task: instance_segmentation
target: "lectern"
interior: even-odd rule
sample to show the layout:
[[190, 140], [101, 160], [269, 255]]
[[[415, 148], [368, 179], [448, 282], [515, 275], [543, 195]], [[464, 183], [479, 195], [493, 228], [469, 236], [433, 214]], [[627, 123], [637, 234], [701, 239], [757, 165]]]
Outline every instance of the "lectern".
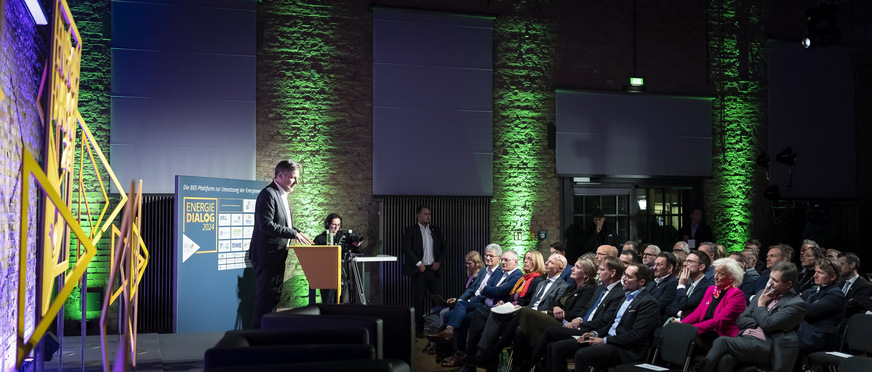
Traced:
[[340, 303], [341, 293], [341, 246], [337, 245], [292, 245], [288, 247], [294, 250], [311, 288], [324, 289], [336, 289], [336, 303]]

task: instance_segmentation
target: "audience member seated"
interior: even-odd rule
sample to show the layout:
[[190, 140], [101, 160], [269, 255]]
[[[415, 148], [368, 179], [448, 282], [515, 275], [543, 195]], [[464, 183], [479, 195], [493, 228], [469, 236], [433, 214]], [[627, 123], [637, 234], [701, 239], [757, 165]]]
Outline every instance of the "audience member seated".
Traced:
[[[507, 314], [490, 313], [483, 327], [480, 338], [473, 337], [470, 333], [467, 350], [476, 350], [474, 355], [470, 351], [464, 359], [463, 363], [470, 366], [477, 366], [490, 370], [495, 370], [498, 363], [499, 352], [505, 347], [510, 345], [514, 337], [514, 333], [518, 326], [517, 311], [524, 310], [537, 312], [541, 309], [549, 309], [556, 303], [558, 296], [562, 295], [567, 286], [566, 282], [558, 278], [566, 265], [565, 257], [558, 255], [552, 255], [545, 264], [544, 278], [535, 288], [531, 287], [527, 293], [531, 295], [531, 300], [524, 305], [520, 303], [514, 305], [515, 312]], [[537, 251], [527, 252], [527, 255], [540, 253]], [[473, 322], [481, 321], [473, 318]]]
[[761, 274], [757, 269], [757, 252], [753, 249], [746, 249], [740, 253], [745, 259], [745, 273], [742, 284], [740, 288], [743, 292], [747, 301], [750, 297], [754, 295], [754, 287]]
[[825, 253], [825, 257], [838, 260], [838, 258], [842, 253], [842, 252], [836, 249], [830, 248], [831, 249], [826, 249]]
[[[708, 255], [710, 259], [710, 262], [713, 262], [719, 258], [717, 255], [718, 253], [718, 249], [716, 245], [711, 242], [706, 241], [698, 245], [698, 251]], [[706, 278], [713, 279], [713, 266], [710, 266], [705, 273]]]
[[795, 291], [800, 294], [814, 285], [815, 266], [818, 260], [824, 257], [824, 251], [820, 248], [813, 241], [805, 240], [801, 248], [800, 259], [801, 267], [797, 284], [795, 286]]
[[607, 245], [602, 245], [597, 247], [595, 255], [595, 260], [598, 264], [604, 257], [613, 257], [618, 258], [618, 251], [615, 246]]
[[623, 264], [615, 257], [604, 257], [599, 264], [597, 273], [600, 283], [587, 306], [588, 310], [583, 315], [564, 323], [563, 327], [549, 327], [545, 329], [541, 338], [535, 345], [528, 358], [523, 358], [523, 354], [516, 354], [515, 360], [525, 361], [519, 365], [521, 370], [528, 370], [539, 362], [545, 354], [547, 345], [553, 342], [579, 336], [587, 332], [607, 326], [613, 320], [618, 308], [624, 299], [624, 290], [620, 282], [625, 270]]
[[624, 242], [622, 246], [621, 251], [627, 250], [631, 250], [637, 253], [638, 254], [640, 253], [639, 246], [640, 245], [636, 242], [631, 240], [627, 240], [629, 241]]
[[[838, 330], [845, 314], [845, 295], [835, 283], [840, 271], [840, 267], [837, 261], [821, 257], [814, 266], [814, 284], [819, 287], [807, 289], [801, 295], [807, 306], [807, 311], [799, 330], [800, 350], [801, 356], [816, 351], [825, 351], [838, 350]], [[806, 252], [813, 251], [809, 248]]]
[[641, 263], [641, 257], [635, 251], [631, 250], [624, 250], [619, 254], [619, 259], [624, 263], [625, 267], [633, 263]]
[[745, 251], [749, 250], [753, 252], [754, 262], [756, 262], [754, 267], [759, 274], [766, 270], [766, 264], [765, 260], [760, 260], [760, 252], [763, 246], [761, 242], [757, 239], [752, 238], [745, 242]]
[[644, 249], [642, 256], [642, 263], [651, 269], [653, 269], [655, 258], [660, 254], [661, 250], [657, 245], [649, 244]]
[[596, 279], [597, 267], [593, 260], [583, 256], [573, 265], [571, 277], [573, 281], [554, 304], [553, 308], [549, 311], [539, 311], [523, 308], [518, 312], [518, 320], [519, 326], [515, 333], [512, 348], [517, 360], [526, 360], [532, 345], [536, 345], [540, 340], [545, 329], [552, 327], [559, 328], [568, 323], [573, 319], [583, 316], [587, 311], [597, 287]]
[[690, 253], [690, 248], [687, 242], [683, 241], [677, 241], [673, 246], [672, 252], [674, 253], [679, 252], [683, 252], [686, 254]]
[[[559, 242], [555, 242], [550, 245], [549, 250], [550, 255], [557, 254], [566, 257], [565, 248], [563, 244]], [[571, 266], [567, 266], [561, 274], [561, 279], [570, 284], [572, 281], [570, 278], [571, 270]]]
[[738, 286], [740, 290], [745, 286], [751, 288], [759, 277], [759, 273], [751, 267], [750, 268], [747, 260], [745, 256], [740, 252], [735, 251], [729, 253], [728, 257], [735, 260], [739, 265], [743, 272], [743, 276], [741, 281]]
[[[440, 315], [441, 322], [440, 326], [444, 326], [447, 322], [449, 313], [457, 301], [466, 301], [481, 294], [480, 292], [488, 283], [498, 266], [500, 256], [502, 251], [500, 246], [492, 243], [485, 247], [485, 254], [483, 262], [484, 267], [480, 268], [474, 279], [471, 283], [467, 281], [466, 290], [459, 296], [455, 298], [449, 298], [445, 301], [450, 307], [441, 310]], [[451, 359], [446, 361], [447, 366], [453, 366], [453, 357], [448, 357]], [[436, 332], [436, 330], [428, 330], [428, 332]], [[473, 253], [471, 252], [466, 257]], [[467, 272], [470, 272], [468, 267]]]
[[735, 371], [739, 365], [764, 366], [776, 372], [791, 372], [798, 353], [798, 338], [796, 330], [805, 316], [807, 305], [793, 290], [798, 274], [796, 266], [789, 262], [777, 262], [770, 267], [770, 282], [768, 286], [756, 294], [737, 320], [737, 325], [740, 331], [736, 337], [718, 337], [704, 359], [703, 372], [719, 371], [720, 372]]
[[639, 362], [644, 358], [650, 345], [654, 328], [660, 324], [660, 314], [657, 300], [644, 288], [651, 277], [651, 271], [644, 265], [634, 264], [626, 269], [622, 279], [626, 292], [617, 312], [609, 322], [586, 332], [576, 339], [557, 341], [548, 346], [548, 363], [551, 371], [566, 371], [566, 358], [574, 358], [576, 371], [586, 371], [591, 367], [604, 367], [627, 363]]
[[746, 304], [743, 292], [739, 288], [743, 274], [742, 270], [736, 261], [730, 258], [716, 260], [713, 264], [715, 273], [714, 278], [714, 285], [708, 287], [705, 291], [704, 299], [695, 310], [685, 317], [680, 319], [680, 322], [693, 325], [698, 329], [698, 344], [706, 351], [710, 348], [714, 340], [720, 336], [735, 337], [739, 331], [736, 321], [739, 316], [746, 308]]
[[770, 272], [772, 267], [778, 262], [790, 262], [794, 252], [793, 248], [786, 244], [777, 244], [769, 247], [766, 257], [766, 271], [760, 272], [760, 276], [755, 283], [752, 295], [757, 293], [765, 288], [768, 284], [770, 280]]
[[647, 286], [647, 290], [658, 302], [659, 313], [663, 314], [660, 324], [668, 318], [666, 308], [675, 300], [678, 282], [674, 275], [672, 275], [675, 265], [675, 260], [674, 255], [670, 252], [661, 252], [655, 259], [653, 271], [654, 278], [651, 282], [646, 281]]
[[713, 281], [706, 278], [704, 274], [711, 265], [708, 255], [695, 250], [689, 253], [685, 261], [684, 266], [679, 276], [676, 291], [676, 299], [666, 308], [666, 316], [671, 317], [677, 317], [681, 318], [686, 316], [696, 309], [702, 301], [708, 287], [713, 284]]
[[434, 338], [454, 341], [454, 349], [458, 352], [464, 352], [466, 345], [466, 331], [476, 310], [480, 308], [490, 308], [501, 301], [506, 302], [513, 300], [511, 292], [515, 285], [522, 276], [521, 272], [518, 268], [518, 256], [514, 251], [508, 250], [503, 253], [501, 259], [501, 266], [489, 280], [488, 284], [481, 290], [479, 295], [473, 297], [466, 301], [455, 301], [455, 307], [449, 312], [449, 319], [445, 328], [435, 334], [430, 335], [430, 338]]
[[872, 311], [872, 285], [864, 278], [857, 273], [860, 266], [860, 259], [856, 254], [849, 252], [840, 254], [838, 259], [841, 267], [841, 280], [837, 285], [845, 295], [846, 299], [845, 318], [849, 318], [854, 315]]

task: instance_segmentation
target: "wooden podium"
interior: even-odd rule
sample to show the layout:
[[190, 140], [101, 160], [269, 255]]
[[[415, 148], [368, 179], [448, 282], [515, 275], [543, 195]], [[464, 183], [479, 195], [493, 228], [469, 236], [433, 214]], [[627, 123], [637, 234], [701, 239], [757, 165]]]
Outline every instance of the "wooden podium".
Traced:
[[294, 250], [311, 288], [324, 289], [336, 289], [337, 298], [336, 303], [340, 303], [341, 293], [341, 246], [337, 245], [290, 245], [289, 248]]

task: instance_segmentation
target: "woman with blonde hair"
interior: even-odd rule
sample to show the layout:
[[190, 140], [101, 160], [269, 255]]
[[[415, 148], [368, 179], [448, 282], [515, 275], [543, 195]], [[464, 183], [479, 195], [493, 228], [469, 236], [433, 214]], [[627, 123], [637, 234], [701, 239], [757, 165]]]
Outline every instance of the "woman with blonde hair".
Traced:
[[465, 256], [465, 261], [467, 270], [468, 280], [465, 286], [467, 289], [475, 280], [479, 272], [484, 265], [483, 261], [479, 252], [475, 251], [471, 251]]

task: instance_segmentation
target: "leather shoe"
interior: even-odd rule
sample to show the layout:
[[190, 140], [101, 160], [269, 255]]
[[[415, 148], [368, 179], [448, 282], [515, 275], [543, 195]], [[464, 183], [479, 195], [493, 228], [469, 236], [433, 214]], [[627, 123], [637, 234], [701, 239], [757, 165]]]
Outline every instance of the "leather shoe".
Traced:
[[440, 339], [445, 340], [453, 340], [454, 335], [453, 332], [450, 332], [446, 330], [442, 330], [442, 331], [430, 335], [431, 337]]

